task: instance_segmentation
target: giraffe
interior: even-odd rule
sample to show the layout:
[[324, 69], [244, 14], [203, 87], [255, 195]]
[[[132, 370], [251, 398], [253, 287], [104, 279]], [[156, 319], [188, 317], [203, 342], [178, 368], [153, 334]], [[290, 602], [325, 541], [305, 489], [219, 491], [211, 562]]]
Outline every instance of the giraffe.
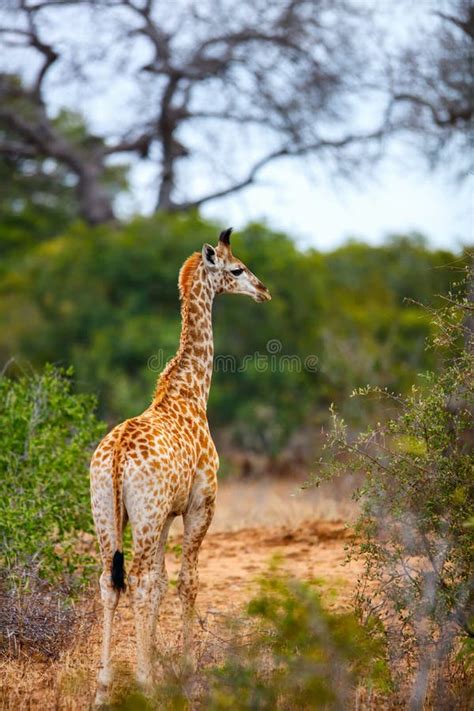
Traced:
[[137, 656], [136, 677], [141, 688], [149, 689], [152, 682], [152, 656], [159, 605], [167, 588], [165, 547], [170, 525], [176, 516], [182, 516], [184, 526], [181, 567], [177, 587], [182, 606], [184, 655], [192, 658], [194, 608], [198, 585], [197, 561], [199, 549], [213, 516], [217, 487], [218, 455], [209, 430], [206, 410], [212, 375], [213, 355], [212, 306], [215, 295], [223, 293], [246, 294], [259, 303], [271, 299], [269, 291], [251, 271], [232, 254], [230, 243], [232, 227], [220, 233], [217, 247], [206, 244], [184, 262], [179, 274], [182, 326], [178, 352], [168, 363], [158, 379], [152, 403], [143, 413], [120, 424], [105, 436], [93, 455], [90, 468], [92, 508], [103, 568], [99, 582], [103, 609], [103, 636], [95, 705], [106, 702], [112, 677], [111, 660], [111, 644], [113, 621], [120, 594], [126, 588], [123, 547], [123, 529], [130, 522], [133, 541], [133, 558], [127, 577], [127, 583], [134, 605]]

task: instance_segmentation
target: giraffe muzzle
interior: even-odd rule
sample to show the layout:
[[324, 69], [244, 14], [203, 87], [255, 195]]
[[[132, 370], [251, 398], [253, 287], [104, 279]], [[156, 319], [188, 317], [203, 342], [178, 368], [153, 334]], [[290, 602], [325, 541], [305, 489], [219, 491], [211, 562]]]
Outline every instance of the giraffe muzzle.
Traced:
[[270, 301], [272, 297], [268, 289], [262, 284], [263, 285], [259, 285], [257, 294], [255, 299], [259, 302]]

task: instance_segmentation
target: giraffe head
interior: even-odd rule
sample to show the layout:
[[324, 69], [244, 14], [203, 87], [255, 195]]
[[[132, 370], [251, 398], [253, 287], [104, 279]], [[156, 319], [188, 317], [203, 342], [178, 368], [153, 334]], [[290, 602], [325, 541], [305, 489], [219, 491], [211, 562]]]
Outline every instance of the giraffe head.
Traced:
[[258, 302], [266, 301], [271, 299], [270, 293], [260, 280], [250, 271], [246, 265], [232, 254], [230, 243], [232, 227], [220, 233], [218, 244], [215, 248], [209, 244], [204, 244], [202, 250], [202, 259], [204, 266], [212, 281], [216, 293], [231, 293], [248, 295]]

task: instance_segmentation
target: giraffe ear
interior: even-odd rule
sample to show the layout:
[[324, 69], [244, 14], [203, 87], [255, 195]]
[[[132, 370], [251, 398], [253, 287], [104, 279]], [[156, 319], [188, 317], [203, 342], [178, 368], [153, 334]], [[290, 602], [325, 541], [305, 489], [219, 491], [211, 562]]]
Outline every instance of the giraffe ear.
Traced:
[[216, 249], [209, 244], [204, 244], [202, 250], [202, 255], [203, 261], [205, 265], [208, 269], [217, 269], [217, 260], [218, 260], [217, 256]]

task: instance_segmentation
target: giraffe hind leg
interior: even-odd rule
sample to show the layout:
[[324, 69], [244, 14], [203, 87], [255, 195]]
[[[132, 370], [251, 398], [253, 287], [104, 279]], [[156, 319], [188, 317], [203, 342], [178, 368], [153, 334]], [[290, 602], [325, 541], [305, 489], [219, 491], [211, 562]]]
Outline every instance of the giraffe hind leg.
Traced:
[[96, 707], [104, 704], [107, 700], [109, 688], [112, 681], [111, 650], [113, 624], [115, 612], [119, 599], [120, 591], [115, 588], [111, 577], [112, 555], [115, 534], [112, 527], [106, 527], [96, 524], [101, 554], [103, 569], [100, 579], [100, 591], [103, 609], [103, 622], [101, 656], [97, 681], [97, 689], [95, 701]]
[[98, 707], [107, 701], [108, 693], [112, 679], [111, 654], [111, 648], [113, 621], [119, 597], [119, 592], [113, 588], [110, 576], [110, 569], [108, 565], [101, 575], [100, 584], [101, 596], [103, 608], [103, 633], [101, 654], [101, 658], [97, 681], [97, 687], [95, 703]]
[[[112, 570], [113, 552], [116, 546], [113, 518], [113, 507], [112, 488], [110, 484], [110, 477], [105, 470], [93, 472], [92, 509], [103, 568], [100, 580], [100, 592], [103, 609], [103, 623], [101, 655], [97, 680], [97, 690], [94, 705], [99, 706], [106, 703], [113, 675], [111, 663], [111, 651], [113, 626], [115, 611], [119, 600], [120, 592], [114, 586], [111, 574]], [[124, 527], [126, 523], [126, 517], [124, 517]]]
[[128, 579], [134, 607], [137, 651], [137, 663], [136, 676], [138, 684], [147, 692], [151, 690], [153, 677], [153, 670], [152, 666], [155, 636], [156, 619], [160, 603], [167, 586], [167, 578], [164, 563], [164, 548], [168, 531], [172, 521], [172, 517], [162, 516], [160, 521], [156, 521], [153, 529], [156, 533], [153, 541], [148, 541], [146, 545], [142, 545], [142, 540], [139, 535], [139, 531], [134, 531], [134, 558]]

